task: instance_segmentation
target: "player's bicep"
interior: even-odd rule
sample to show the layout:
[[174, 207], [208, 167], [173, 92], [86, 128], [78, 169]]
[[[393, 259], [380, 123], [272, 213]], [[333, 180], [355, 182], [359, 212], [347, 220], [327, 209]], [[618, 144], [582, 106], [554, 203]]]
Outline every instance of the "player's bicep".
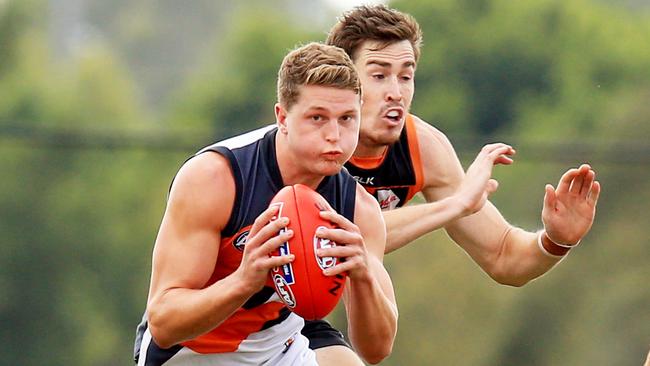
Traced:
[[154, 248], [150, 300], [173, 288], [184, 288], [195, 289], [202, 288], [212, 275], [217, 258], [221, 236], [220, 232], [227, 222], [234, 201], [235, 189], [228, 163], [218, 154], [206, 153], [189, 161], [180, 171], [171, 189], [170, 196]]

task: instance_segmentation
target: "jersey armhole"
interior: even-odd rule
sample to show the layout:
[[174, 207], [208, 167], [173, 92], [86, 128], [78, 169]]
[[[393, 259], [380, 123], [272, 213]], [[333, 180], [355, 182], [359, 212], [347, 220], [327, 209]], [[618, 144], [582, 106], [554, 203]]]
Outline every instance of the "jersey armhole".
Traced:
[[408, 202], [422, 189], [424, 182], [423, 168], [420, 153], [419, 144], [416, 125], [412, 115], [409, 114], [406, 119], [405, 124], [409, 149], [409, 153], [411, 157], [411, 161], [415, 176], [415, 185], [409, 187], [409, 189], [406, 200]]

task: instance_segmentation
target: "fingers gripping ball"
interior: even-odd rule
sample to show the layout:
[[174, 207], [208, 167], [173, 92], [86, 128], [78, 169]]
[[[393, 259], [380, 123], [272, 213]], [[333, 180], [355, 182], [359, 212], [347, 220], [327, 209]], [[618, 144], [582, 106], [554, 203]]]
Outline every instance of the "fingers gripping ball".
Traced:
[[330, 276], [324, 276], [323, 270], [335, 265], [341, 259], [334, 257], [319, 257], [315, 254], [317, 249], [335, 246], [334, 242], [316, 237], [316, 230], [320, 227], [333, 228], [330, 222], [321, 218], [319, 212], [328, 209], [329, 205], [323, 197], [315, 191], [304, 185], [298, 184], [291, 186], [287, 186], [280, 190], [272, 200], [271, 205], [279, 205], [278, 217], [288, 217], [290, 222], [287, 228], [293, 230], [294, 234], [290, 240], [282, 245], [273, 255], [295, 254], [295, 259], [292, 263], [276, 268], [269, 272], [277, 294], [289, 309], [305, 319], [311, 320], [323, 318], [333, 310], [342, 294], [346, 279], [344, 275]]

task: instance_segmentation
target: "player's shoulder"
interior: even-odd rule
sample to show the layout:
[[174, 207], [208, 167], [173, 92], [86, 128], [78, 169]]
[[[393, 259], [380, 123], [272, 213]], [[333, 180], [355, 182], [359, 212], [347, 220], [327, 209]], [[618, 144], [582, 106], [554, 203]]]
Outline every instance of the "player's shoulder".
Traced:
[[432, 164], [436, 165], [440, 163], [443, 163], [450, 159], [454, 161], [457, 159], [455, 150], [447, 136], [440, 130], [418, 117], [413, 115], [414, 124], [417, 133], [419, 149], [422, 162], [425, 168], [433, 168]]
[[375, 205], [379, 209], [378, 204], [376, 200], [362, 185], [355, 181], [356, 197], [355, 202], [357, 206], [363, 209], [374, 210]]
[[446, 186], [457, 179], [462, 172], [461, 166], [455, 150], [447, 136], [440, 130], [416, 116], [413, 116], [414, 123], [417, 131], [420, 159], [424, 174], [424, 187], [431, 187]]
[[415, 129], [418, 139], [419, 145], [431, 145], [434, 147], [446, 147], [452, 145], [447, 137], [442, 131], [415, 115], [411, 115], [414, 123]]
[[229, 161], [221, 154], [213, 152], [204, 152], [193, 157], [185, 162], [179, 170], [175, 180], [174, 184], [194, 186], [210, 185], [216, 183], [226, 183], [233, 180]]
[[357, 226], [360, 226], [368, 224], [369, 226], [384, 225], [383, 218], [378, 202], [363, 186], [356, 182], [356, 192], [354, 221]]
[[364, 237], [367, 248], [369, 251], [380, 258], [383, 258], [383, 254], [385, 250], [386, 240], [386, 228], [382, 213], [378, 203], [375, 198], [366, 191], [361, 185], [357, 183], [356, 193], [354, 223], [358, 226], [362, 236]]
[[184, 163], [178, 172], [171, 187], [169, 199], [171, 204], [179, 206], [192, 205], [194, 213], [217, 214], [217, 211], [226, 211], [223, 207], [231, 207], [234, 201], [236, 191], [235, 182], [231, 169], [229, 161], [220, 154], [212, 152], [205, 152], [193, 157]]

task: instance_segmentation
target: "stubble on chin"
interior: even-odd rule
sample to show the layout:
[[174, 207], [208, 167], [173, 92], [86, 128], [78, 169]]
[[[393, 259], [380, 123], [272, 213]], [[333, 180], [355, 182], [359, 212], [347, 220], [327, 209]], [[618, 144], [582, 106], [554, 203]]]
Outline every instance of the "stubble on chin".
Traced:
[[395, 143], [399, 140], [401, 133], [401, 129], [396, 129], [392, 131], [385, 131], [382, 133], [378, 134], [373, 138], [371, 139], [373, 143], [377, 146], [384, 146], [391, 145]]

